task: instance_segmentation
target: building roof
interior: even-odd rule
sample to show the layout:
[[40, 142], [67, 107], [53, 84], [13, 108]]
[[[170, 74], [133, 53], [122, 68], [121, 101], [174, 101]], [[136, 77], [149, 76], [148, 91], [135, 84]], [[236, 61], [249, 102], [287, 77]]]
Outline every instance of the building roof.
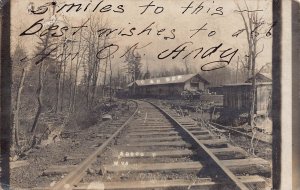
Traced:
[[[227, 87], [240, 86], [250, 86], [253, 84], [251, 83], [236, 83], [234, 84], [227, 84], [223, 85], [223, 87]], [[256, 83], [257, 86], [262, 85], [272, 85], [272, 82], [260, 82]]]
[[[256, 80], [259, 82], [271, 82], [272, 80], [272, 75], [268, 73], [257, 73], [255, 76]], [[247, 83], [251, 83], [251, 82], [253, 78], [254, 77], [252, 77], [248, 79], [244, 82]]]
[[127, 86], [129, 87], [133, 85], [135, 83], [138, 85], [136, 86], [145, 86], [156, 85], [173, 84], [184, 83], [189, 80], [198, 75], [203, 82], [207, 84], [209, 84], [209, 82], [207, 80], [200, 76], [200, 74], [196, 73], [198, 74], [193, 74], [181, 75], [165, 77], [155, 78], [148, 79], [142, 80], [137, 80], [134, 82], [132, 82]]

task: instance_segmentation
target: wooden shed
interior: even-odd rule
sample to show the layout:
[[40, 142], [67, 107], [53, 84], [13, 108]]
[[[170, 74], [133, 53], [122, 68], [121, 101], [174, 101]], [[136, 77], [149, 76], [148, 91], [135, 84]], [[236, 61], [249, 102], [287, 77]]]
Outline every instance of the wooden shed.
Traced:
[[[234, 110], [240, 112], [247, 112], [247, 114], [250, 110], [252, 99], [251, 93], [252, 89], [252, 84], [250, 83], [240, 83], [236, 84], [228, 84], [223, 86], [224, 100], [224, 108], [230, 110]], [[260, 115], [264, 115], [270, 112], [271, 102], [272, 82], [263, 82], [261, 83], [257, 83], [256, 86], [256, 91], [255, 110], [255, 114]]]
[[180, 96], [181, 92], [185, 90], [192, 91], [204, 91], [209, 83], [208, 81], [203, 78], [200, 74], [189, 74], [185, 75], [181, 75], [165, 77], [147, 79], [145, 80], [137, 80], [133, 82], [128, 85], [129, 90], [129, 94], [132, 95], [146, 97], [176, 97]]

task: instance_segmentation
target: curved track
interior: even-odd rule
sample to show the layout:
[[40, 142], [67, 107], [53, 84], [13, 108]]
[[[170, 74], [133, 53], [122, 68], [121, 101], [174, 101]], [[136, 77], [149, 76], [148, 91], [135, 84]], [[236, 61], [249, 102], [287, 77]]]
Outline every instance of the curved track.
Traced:
[[133, 116], [129, 119], [104, 143], [91, 155], [90, 155], [59, 182], [52, 187], [46, 189], [95, 189], [101, 190], [107, 189], [175, 189], [265, 189], [265, 179], [270, 177], [270, 163], [265, 160], [258, 158], [249, 158], [244, 150], [238, 147], [231, 146], [225, 139], [221, 139], [211, 134], [208, 130], [197, 125], [196, 122], [188, 118], [182, 118], [170, 110], [161, 108], [153, 104], [142, 101], [137, 101], [138, 109]]

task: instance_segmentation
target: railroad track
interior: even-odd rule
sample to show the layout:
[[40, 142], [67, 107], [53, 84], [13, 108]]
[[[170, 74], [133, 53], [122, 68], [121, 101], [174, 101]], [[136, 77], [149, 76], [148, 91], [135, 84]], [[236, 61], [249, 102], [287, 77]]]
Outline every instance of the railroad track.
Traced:
[[220, 139], [212, 134], [205, 128], [198, 126], [195, 121], [187, 118], [182, 118], [170, 110], [165, 110], [153, 104], [142, 101], [137, 101], [138, 107], [138, 111], [131, 117], [104, 143], [92, 154], [79, 164], [71, 167], [71, 171], [60, 181], [55, 184], [51, 187], [37, 188], [35, 189], [50, 189], [57, 190], [70, 189], [77, 190], [90, 189], [99, 190], [108, 189], [112, 190], [121, 189], [223, 189], [265, 189], [265, 178], [270, 177], [270, 163], [265, 160], [257, 158], [248, 158], [246, 153], [242, 148], [232, 146], [224, 139]]

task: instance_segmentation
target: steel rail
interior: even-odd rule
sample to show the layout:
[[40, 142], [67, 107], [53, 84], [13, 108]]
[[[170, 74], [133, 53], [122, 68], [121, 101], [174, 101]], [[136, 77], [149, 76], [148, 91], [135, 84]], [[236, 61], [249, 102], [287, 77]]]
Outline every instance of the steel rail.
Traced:
[[[235, 129], [230, 128], [226, 126], [221, 125], [213, 122], [209, 122], [210, 125], [217, 126], [217, 128], [219, 127], [225, 130], [232, 131], [230, 132], [234, 133], [238, 135], [241, 135], [249, 139], [252, 139], [253, 137], [250, 135], [243, 132], [239, 131]], [[256, 137], [253, 138], [256, 140], [262, 143], [269, 144], [269, 145], [273, 143]]]
[[[232, 186], [233, 189], [242, 190], [248, 190], [248, 189], [245, 184], [242, 183], [226, 166], [224, 166], [218, 158], [202, 143], [189, 131], [183, 126], [174, 118], [169, 114], [162, 108], [151, 102], [147, 101], [146, 101], [155, 107], [159, 110], [168, 118], [172, 121], [186, 133], [198, 147], [199, 148], [201, 152], [201, 156], [206, 156], [204, 157], [210, 159], [209, 162], [211, 164], [215, 167], [220, 171], [221, 171], [224, 176], [232, 183], [233, 187]], [[204, 153], [205, 155], [202, 154]]]
[[97, 157], [113, 140], [123, 130], [136, 114], [138, 112], [139, 106], [138, 108], [138, 103], [135, 101], [131, 101], [136, 104], [136, 109], [135, 111], [125, 123], [108, 139], [95, 151], [89, 156], [71, 172], [67, 175], [60, 181], [54, 185], [51, 189], [52, 190], [68, 190], [72, 189], [75, 184], [79, 183], [82, 178], [86, 173], [87, 170], [90, 166], [97, 158]]

